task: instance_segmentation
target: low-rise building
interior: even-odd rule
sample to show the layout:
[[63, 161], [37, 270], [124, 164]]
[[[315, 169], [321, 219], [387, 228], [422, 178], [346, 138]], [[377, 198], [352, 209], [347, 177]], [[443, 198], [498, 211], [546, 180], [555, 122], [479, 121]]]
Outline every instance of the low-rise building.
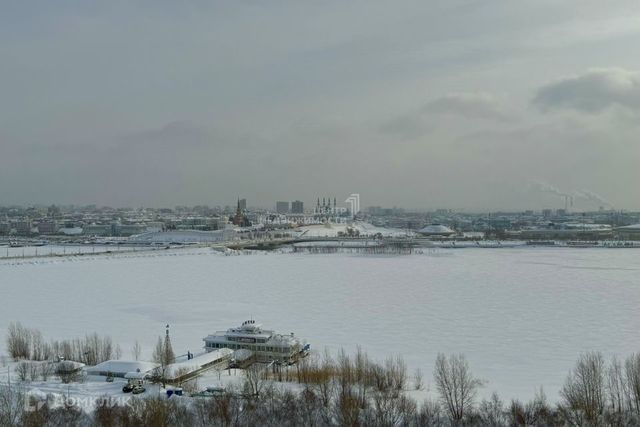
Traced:
[[626, 240], [640, 240], [640, 223], [638, 224], [634, 224], [615, 228], [615, 233], [618, 238]]
[[49, 235], [54, 234], [56, 234], [58, 230], [58, 225], [56, 221], [40, 221], [42, 222], [38, 223], [37, 227], [39, 234]]
[[83, 234], [91, 236], [111, 236], [112, 234], [111, 225], [105, 224], [88, 224], [83, 227]]
[[538, 240], [543, 239], [557, 239], [564, 240], [568, 239], [585, 240], [598, 240], [609, 239], [613, 237], [613, 230], [611, 226], [607, 224], [589, 224], [567, 223], [561, 224], [552, 224], [542, 227], [536, 227], [520, 230], [520, 237], [524, 239]]
[[8, 223], [0, 223], [0, 235], [6, 235], [10, 234], [11, 228], [10, 224]]
[[302, 201], [296, 200], [291, 203], [291, 213], [294, 214], [303, 214], [304, 212], [304, 205]]
[[114, 226], [116, 227], [112, 227], [112, 235], [114, 236], [127, 237], [138, 234], [143, 233], [147, 231], [147, 226], [142, 224], [118, 224]]
[[280, 201], [276, 202], [276, 212], [281, 214], [285, 214], [289, 212], [289, 202], [287, 201]]
[[225, 230], [210, 231], [188, 230], [180, 230], [160, 232], [148, 232], [135, 235], [130, 237], [130, 241], [135, 243], [178, 244], [203, 243], [212, 243], [221, 242], [234, 239], [235, 233], [233, 229], [223, 229]]
[[239, 328], [231, 328], [226, 331], [217, 332], [204, 338], [205, 346], [206, 351], [211, 352], [221, 349], [227, 349], [236, 350], [243, 349], [251, 351], [258, 362], [269, 362], [274, 361], [284, 363], [290, 363], [307, 354], [309, 348], [309, 344], [291, 334], [278, 334], [271, 330], [262, 329], [261, 325], [254, 320], [246, 320]]
[[32, 234], [32, 224], [30, 220], [26, 220], [22, 221], [16, 221], [15, 226], [16, 234], [19, 235], [23, 236], [27, 236]]

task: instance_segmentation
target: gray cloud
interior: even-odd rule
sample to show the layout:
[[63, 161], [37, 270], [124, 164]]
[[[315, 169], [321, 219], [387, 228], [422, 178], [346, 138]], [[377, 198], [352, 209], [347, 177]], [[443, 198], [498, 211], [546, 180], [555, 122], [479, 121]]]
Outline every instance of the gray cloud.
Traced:
[[407, 140], [419, 138], [432, 131], [434, 126], [432, 123], [427, 123], [422, 114], [418, 111], [412, 111], [412, 112], [392, 118], [394, 119], [387, 120], [379, 126], [379, 130], [382, 134]]
[[640, 73], [620, 68], [604, 68], [600, 69], [592, 69], [582, 74], [557, 81], [542, 87], [538, 91], [533, 101], [541, 110], [564, 109], [570, 109], [592, 113], [599, 112], [613, 106], [619, 106], [634, 110], [640, 110]]
[[505, 121], [511, 120], [512, 116], [506, 112], [501, 102], [493, 95], [487, 93], [480, 92], [476, 93], [451, 93], [427, 103], [421, 111], [432, 114], [457, 115], [468, 118], [479, 119]]
[[[522, 191], [530, 177], [542, 179], [563, 189], [590, 188], [621, 208], [640, 204], [640, 191], [624, 183], [640, 181], [640, 173], [634, 163], [640, 155], [637, 133], [636, 77], [608, 70], [600, 80], [590, 72], [553, 85], [565, 87], [562, 97], [550, 85], [539, 92], [536, 104], [543, 109], [596, 110], [615, 104], [632, 113], [609, 115], [541, 114], [523, 109], [543, 84], [598, 64], [618, 64], [628, 70], [640, 70], [640, 56], [628, 55], [640, 42], [640, 29], [632, 17], [640, 12], [637, 0], [621, 0], [613, 4], [597, 0], [535, 1], [408, 0], [401, 5], [390, 0], [301, 2], [158, 1], [82, 3], [72, 0], [50, 2], [13, 2], [0, 13], [0, 55], [3, 59], [0, 86], [0, 204], [48, 202], [148, 205], [232, 203], [239, 194], [257, 205], [271, 206], [276, 198], [311, 200], [317, 195], [361, 193], [364, 204], [470, 208], [517, 207], [536, 208], [562, 199], [539, 191], [539, 201]], [[565, 91], [567, 86], [584, 81], [589, 74], [599, 89]], [[609, 88], [620, 79], [628, 90]]]
[[385, 121], [379, 128], [380, 132], [405, 139], [415, 139], [435, 131], [439, 127], [446, 126], [452, 121], [466, 120], [465, 128], [470, 125], [469, 121], [506, 123], [515, 120], [515, 115], [508, 113], [502, 101], [492, 94], [484, 92], [469, 92], [465, 93], [451, 93], [429, 101], [421, 107]]
[[190, 145], [201, 145], [205, 146], [215, 141], [210, 132], [192, 123], [185, 121], [173, 121], [157, 129], [150, 129], [142, 131], [134, 132], [124, 135], [120, 139], [119, 148], [130, 148], [136, 146], [152, 149], [168, 146], [174, 148], [186, 143]]

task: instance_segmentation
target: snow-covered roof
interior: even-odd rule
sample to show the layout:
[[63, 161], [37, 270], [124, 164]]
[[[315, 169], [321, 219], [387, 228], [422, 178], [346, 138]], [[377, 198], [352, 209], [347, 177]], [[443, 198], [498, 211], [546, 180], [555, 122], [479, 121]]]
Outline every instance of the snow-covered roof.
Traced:
[[640, 231], [640, 223], [636, 224], [634, 224], [625, 226], [617, 227], [617, 230], [634, 231]]
[[231, 357], [237, 361], [243, 361], [248, 359], [252, 357], [254, 353], [250, 350], [246, 349], [238, 349], [233, 352], [233, 356]]
[[418, 232], [424, 235], [448, 235], [455, 234], [455, 231], [448, 227], [440, 224], [433, 224], [425, 227], [419, 230]]
[[[192, 359], [181, 362], [177, 362], [167, 366], [165, 370], [165, 376], [170, 379], [175, 379], [180, 374], [184, 375], [185, 374], [200, 370], [204, 367], [226, 357], [230, 357], [233, 352], [231, 349], [223, 348], [196, 356]], [[184, 373], [180, 372], [184, 370]]]
[[146, 376], [150, 374], [146, 373], [140, 372], [129, 372], [124, 375], [125, 380], [126, 379], [145, 379]]
[[610, 230], [612, 226], [608, 224], [588, 223], [564, 223], [559, 225], [562, 228], [570, 229], [585, 230]]
[[83, 368], [86, 366], [83, 363], [69, 360], [63, 360], [59, 362], [57, 362], [57, 367], [56, 369], [69, 372], [78, 370]]
[[94, 366], [86, 368], [85, 371], [90, 375], [100, 375], [100, 373], [107, 372], [122, 374], [133, 372], [137, 372], [146, 373], [151, 371], [157, 367], [158, 363], [139, 361], [109, 360]]

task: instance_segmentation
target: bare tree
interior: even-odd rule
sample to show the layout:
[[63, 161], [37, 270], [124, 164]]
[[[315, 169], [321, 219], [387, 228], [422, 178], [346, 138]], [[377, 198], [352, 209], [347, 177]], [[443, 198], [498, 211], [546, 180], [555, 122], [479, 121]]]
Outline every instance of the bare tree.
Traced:
[[166, 373], [167, 366], [165, 363], [162, 338], [159, 336], [152, 356], [152, 360], [159, 365], [153, 372], [152, 376], [151, 381], [155, 383], [160, 383], [163, 387], [167, 384]]
[[423, 376], [422, 372], [418, 367], [414, 373], [414, 389], [417, 390], [422, 390], [424, 385], [423, 380]]
[[351, 390], [341, 389], [336, 399], [336, 417], [340, 425], [347, 426], [355, 426], [360, 424], [360, 415], [363, 409], [360, 404], [359, 400]]
[[40, 366], [40, 374], [43, 381], [47, 381], [52, 374], [53, 372], [53, 366], [50, 362], [44, 361]]
[[464, 419], [468, 411], [472, 410], [477, 391], [482, 385], [482, 381], [473, 376], [464, 355], [452, 355], [447, 358], [443, 353], [437, 356], [434, 373], [434, 378], [440, 399], [448, 413], [453, 425], [459, 425]]
[[573, 422], [581, 425], [586, 424], [593, 426], [601, 425], [601, 420], [605, 408], [606, 396], [606, 388], [605, 363], [602, 354], [596, 352], [581, 355], [575, 367], [568, 377], [560, 393], [565, 405], [564, 409], [568, 418]]
[[31, 355], [31, 341], [32, 331], [22, 325], [18, 322], [13, 322], [9, 324], [7, 337], [6, 340], [8, 353], [14, 360], [23, 359], [30, 359]]
[[45, 359], [45, 355], [43, 354], [44, 346], [44, 341], [41, 332], [37, 330], [31, 330], [31, 356], [32, 360], [40, 361]]
[[37, 381], [38, 380], [40, 371], [39, 366], [41, 364], [34, 362], [30, 362], [29, 365], [29, 378], [31, 382]]
[[[113, 358], [113, 352], [114, 346], [111, 337], [105, 336], [102, 340], [101, 347], [99, 344], [98, 351], [95, 352], [100, 355], [99, 360], [104, 361], [109, 360]], [[100, 363], [98, 360], [96, 363]], [[96, 335], [97, 338], [97, 334]]]
[[[88, 365], [95, 365], [110, 359], [114, 356], [114, 346], [111, 338], [107, 336], [100, 337], [97, 333], [93, 333], [82, 338], [75, 338], [71, 340], [56, 341], [52, 341], [51, 344], [42, 343], [40, 352], [43, 356], [42, 359], [47, 360], [53, 357], [68, 360], [80, 361]], [[118, 351], [118, 346], [116, 346], [116, 354]]]
[[22, 416], [25, 411], [25, 392], [20, 388], [15, 386], [9, 387], [4, 385], [0, 385], [0, 426], [17, 427], [23, 425], [22, 420]]
[[107, 395], [99, 397], [96, 402], [96, 405], [93, 416], [95, 424], [102, 426], [114, 426], [118, 425], [118, 408], [114, 406], [111, 402], [111, 396]]
[[625, 360], [625, 373], [627, 396], [631, 410], [635, 412], [636, 416], [640, 417], [640, 353], [634, 353]]
[[265, 384], [264, 377], [264, 367], [257, 363], [253, 363], [252, 365], [245, 370], [245, 394], [252, 396], [259, 396]]
[[556, 417], [557, 413], [552, 410], [548, 403], [546, 395], [541, 387], [536, 393], [532, 401], [528, 402], [525, 406], [525, 413], [528, 426], [541, 427], [560, 425], [561, 421]]
[[167, 382], [166, 374], [168, 365], [174, 363], [175, 359], [169, 337], [168, 328], [164, 341], [159, 335], [152, 357], [154, 362], [160, 365], [154, 372], [153, 381], [160, 383], [165, 386]]
[[389, 426], [396, 426], [415, 418], [417, 406], [414, 400], [409, 398], [403, 394], [395, 395], [391, 389], [389, 393], [375, 393], [372, 399], [372, 410], [368, 412], [367, 420], [365, 421], [364, 425]]
[[480, 404], [478, 414], [481, 422], [483, 426], [492, 427], [499, 427], [504, 426], [506, 422], [504, 409], [504, 405], [495, 391], [489, 400], [484, 399]]
[[76, 381], [80, 380], [80, 374], [77, 368], [75, 363], [70, 361], [62, 361], [57, 364], [56, 370], [56, 374], [64, 384], [67, 384]]
[[23, 361], [18, 364], [16, 368], [16, 372], [20, 381], [23, 382], [27, 381], [27, 380], [29, 376], [29, 370], [30, 372], [29, 365], [31, 365], [27, 362]]
[[155, 347], [153, 353], [152, 358], [153, 362], [157, 363], [161, 365], [162, 365], [165, 359], [164, 360], [163, 351], [163, 345], [162, 338], [159, 336]]
[[430, 427], [439, 427], [444, 425], [444, 422], [442, 414], [442, 410], [439, 402], [432, 400], [428, 399], [422, 404], [420, 408], [417, 412], [415, 418], [415, 424], [419, 426]]
[[336, 372], [336, 368], [329, 352], [325, 350], [322, 360], [317, 364], [310, 362], [305, 365], [307, 372], [304, 373], [304, 382], [317, 393], [321, 403], [324, 408], [329, 408], [335, 389], [335, 382], [333, 378]]
[[134, 359], [134, 360], [138, 361], [140, 357], [142, 349], [141, 350], [141, 346], [138, 340], [136, 340], [132, 348], [132, 355]]
[[153, 354], [153, 361], [160, 364], [164, 366], [171, 364], [175, 362], [175, 355], [173, 351], [171, 342], [169, 334], [168, 324], [166, 334], [163, 341], [161, 337], [159, 337], [155, 348]]
[[629, 404], [627, 400], [627, 386], [624, 374], [624, 370], [622, 364], [617, 357], [614, 356], [607, 372], [607, 385], [609, 414], [611, 418], [618, 420], [617, 425], [621, 422], [624, 416], [624, 412], [629, 409]]
[[398, 355], [394, 358], [390, 358], [385, 361], [385, 369], [389, 378], [389, 382], [393, 390], [397, 393], [399, 393], [404, 390], [406, 384], [407, 378], [407, 369], [406, 364], [402, 358], [402, 357]]

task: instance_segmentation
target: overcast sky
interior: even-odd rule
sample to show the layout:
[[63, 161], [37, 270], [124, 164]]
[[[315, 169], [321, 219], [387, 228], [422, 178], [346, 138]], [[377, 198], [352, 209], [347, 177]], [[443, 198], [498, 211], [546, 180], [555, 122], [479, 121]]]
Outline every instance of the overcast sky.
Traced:
[[308, 203], [327, 194], [342, 201], [351, 193], [360, 193], [362, 206], [372, 205], [479, 210], [564, 207], [564, 194], [574, 196], [576, 208], [584, 209], [610, 205], [618, 209], [640, 209], [640, 1], [540, 0], [344, 1], [264, 0], [42, 1], [0, 1], [0, 204], [85, 203], [119, 206], [172, 206], [178, 204], [233, 204], [237, 196], [246, 197], [251, 205], [272, 206], [276, 200], [300, 199]]

